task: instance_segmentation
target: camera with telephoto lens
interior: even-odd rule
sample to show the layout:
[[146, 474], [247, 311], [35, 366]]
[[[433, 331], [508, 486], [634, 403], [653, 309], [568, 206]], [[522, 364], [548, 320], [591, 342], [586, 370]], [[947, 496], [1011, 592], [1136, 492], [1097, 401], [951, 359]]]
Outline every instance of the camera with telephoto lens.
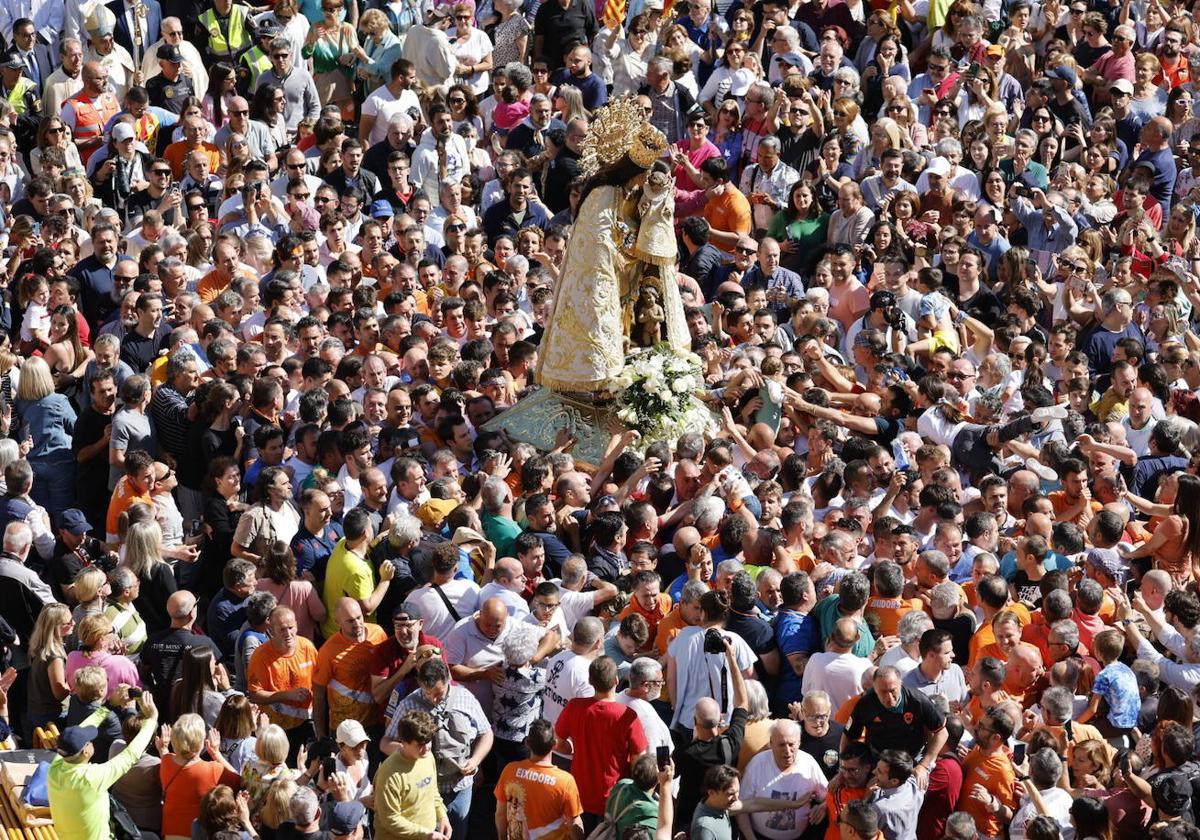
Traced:
[[710, 628], [705, 631], [704, 638], [703, 649], [706, 654], [723, 654], [726, 649], [724, 635], [721, 631], [715, 628]]

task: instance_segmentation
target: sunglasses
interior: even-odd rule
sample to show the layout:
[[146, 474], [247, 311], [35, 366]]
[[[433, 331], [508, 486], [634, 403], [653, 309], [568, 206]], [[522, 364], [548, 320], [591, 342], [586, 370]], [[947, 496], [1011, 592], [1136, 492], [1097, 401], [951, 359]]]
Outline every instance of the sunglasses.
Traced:
[[755, 249], [749, 248], [739, 247], [735, 247], [735, 252], [742, 255], [752, 255], [756, 253]]
[[457, 104], [461, 105], [466, 103], [466, 99], [463, 97], [453, 97], [448, 100], [450, 104]]
[[158, 176], [171, 176], [171, 169], [155, 169], [151, 170], [151, 174]]
[[903, 106], [897, 105], [892, 105], [887, 107], [886, 111], [889, 113], [899, 113], [904, 111], [907, 109]]
[[1086, 264], [1081, 263], [1063, 262], [1062, 267], [1070, 271], [1082, 273], [1087, 271], [1088, 267]]
[[187, 208], [189, 212], [192, 212], [205, 209], [205, 204], [200, 203], [198, 204], [188, 204]]
[[47, 129], [46, 132], [48, 134], [60, 134], [65, 132], [65, 128], [60, 126], [61, 127], [56, 127]]
[[272, 54], [272, 57], [278, 59], [282, 59], [290, 57], [290, 52], [277, 52]]
[[464, 224], [455, 224], [446, 226], [445, 230], [450, 231], [465, 231], [467, 226]]

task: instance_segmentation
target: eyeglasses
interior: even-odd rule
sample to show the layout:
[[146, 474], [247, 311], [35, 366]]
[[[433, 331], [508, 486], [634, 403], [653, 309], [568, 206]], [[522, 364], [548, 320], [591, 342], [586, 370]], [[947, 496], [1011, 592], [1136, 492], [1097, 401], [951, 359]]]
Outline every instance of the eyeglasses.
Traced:
[[1075, 9], [1070, 9], [1070, 14], [1074, 16], [1075, 15], [1083, 15], [1086, 10], [1084, 9]]
[[897, 105], [891, 105], [886, 108], [887, 113], [897, 113], [902, 112], [906, 110], [905, 106]]
[[290, 57], [290, 52], [276, 52], [272, 54], [272, 58], [281, 59]]
[[1038, 121], [1049, 121], [1052, 117], [1048, 114], [1041, 113], [1039, 114], [1034, 114], [1031, 120]]
[[171, 176], [171, 169], [155, 169], [151, 170], [151, 174], [158, 176]]
[[548, 74], [549, 72], [548, 68], [541, 68], [535, 67], [531, 70], [533, 74]]
[[196, 204], [188, 204], [187, 207], [188, 211], [191, 212], [199, 210], [205, 210], [206, 205], [202, 203], [198, 203]]
[[1067, 270], [1081, 273], [1086, 272], [1088, 268], [1087, 264], [1081, 263], [1064, 262], [1060, 264]]
[[454, 19], [460, 21], [470, 21], [473, 19], [471, 15], [466, 14], [462, 15], [458, 15], [454, 16]]
[[752, 255], [756, 253], [755, 249], [749, 248], [739, 247], [735, 247], [735, 252], [739, 254], [746, 255]]
[[965, 380], [977, 378], [977, 374], [974, 374], [956, 371], [951, 371], [947, 373], [947, 379], [958, 380]]
[[467, 226], [464, 224], [456, 224], [452, 225], [445, 226], [445, 230], [450, 231], [465, 231]]
[[60, 126], [58, 127], [48, 128], [46, 131], [47, 134], [60, 134], [65, 132], [65, 128]]
[[299, 169], [303, 169], [306, 165], [302, 163], [303, 164], [286, 164], [286, 168], [290, 170], [294, 169], [298, 170]]
[[452, 97], [448, 100], [450, 104], [461, 105], [466, 103], [466, 99], [463, 97]]
[[307, 192], [303, 193], [294, 193], [290, 195], [295, 199], [300, 200], [306, 200], [311, 197], [311, 194]]
[[946, 72], [949, 68], [949, 64], [935, 64], [931, 63], [927, 65], [929, 71], [934, 72]]
[[533, 609], [538, 610], [552, 610], [558, 607], [559, 603], [557, 602], [550, 602], [534, 601], [532, 604]]

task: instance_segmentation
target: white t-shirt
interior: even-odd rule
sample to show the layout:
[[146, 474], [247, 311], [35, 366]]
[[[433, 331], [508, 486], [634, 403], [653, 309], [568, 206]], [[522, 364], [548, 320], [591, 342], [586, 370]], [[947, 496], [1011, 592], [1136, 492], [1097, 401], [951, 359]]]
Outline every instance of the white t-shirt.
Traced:
[[[1048, 814], [1058, 823], [1062, 840], [1074, 840], [1075, 830], [1071, 823], [1069, 810], [1074, 798], [1070, 793], [1057, 786], [1041, 793]], [[1028, 797], [1024, 797], [1014, 816], [1009, 829], [1009, 840], [1026, 840], [1026, 825], [1038, 815], [1038, 811]]]
[[745, 802], [755, 798], [805, 800], [812, 794], [816, 795], [818, 803], [793, 810], [750, 814], [755, 833], [769, 840], [795, 840], [807, 829], [812, 813], [824, 807], [823, 801], [827, 790], [826, 778], [816, 760], [806, 752], [799, 751], [793, 765], [785, 771], [779, 770], [772, 750], [766, 749], [752, 757], [747, 765], [741, 781], [741, 800]]
[[[457, 622], [456, 618], [449, 612], [444, 601], [430, 585], [412, 591], [407, 597], [404, 606], [414, 617], [419, 616], [423, 621], [423, 632], [444, 641]], [[479, 605], [479, 586], [472, 581], [456, 579], [442, 585], [441, 589], [461, 618], [474, 614]]]
[[588, 679], [588, 675], [591, 659], [579, 655], [569, 649], [556, 654], [549, 662], [547, 669], [547, 681], [542, 696], [543, 700], [542, 717], [552, 723], [556, 723], [567, 703], [572, 699], [579, 697], [590, 697], [594, 695], [594, 690]]
[[834, 709], [838, 708], [849, 699], [860, 692], [862, 674], [871, 667], [871, 663], [867, 658], [848, 653], [818, 652], [812, 655], [804, 670], [802, 682], [802, 692], [806, 695], [812, 691], [824, 691], [830, 696]]
[[405, 88], [397, 98], [386, 86], [381, 86], [370, 93], [363, 105], [363, 115], [376, 117], [368, 138], [370, 147], [386, 139], [388, 125], [393, 116], [407, 114], [410, 108], [414, 108], [420, 113], [420, 102], [414, 91]]

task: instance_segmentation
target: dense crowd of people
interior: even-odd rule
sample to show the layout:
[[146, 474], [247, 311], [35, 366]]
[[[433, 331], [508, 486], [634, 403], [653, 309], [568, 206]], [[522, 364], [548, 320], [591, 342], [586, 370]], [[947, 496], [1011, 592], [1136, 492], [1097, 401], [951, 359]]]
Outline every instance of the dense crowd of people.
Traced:
[[[1200, 59], [1193, 5], [1165, 0], [454, 0], [0, 0], [0, 533], [0, 732], [6, 746], [47, 749], [46, 800], [59, 839], [498, 840], [969, 840], [1200, 839], [1200, 338], [1200, 117], [1193, 113]], [[597, 464], [580, 457], [570, 426], [544, 452], [504, 431], [505, 413], [539, 392], [539, 350], [572, 300], [557, 296], [582, 201], [603, 181], [587, 169], [590, 127], [609, 101], [632, 102], [669, 144], [679, 293], [713, 426], [668, 442], [617, 428]]]

